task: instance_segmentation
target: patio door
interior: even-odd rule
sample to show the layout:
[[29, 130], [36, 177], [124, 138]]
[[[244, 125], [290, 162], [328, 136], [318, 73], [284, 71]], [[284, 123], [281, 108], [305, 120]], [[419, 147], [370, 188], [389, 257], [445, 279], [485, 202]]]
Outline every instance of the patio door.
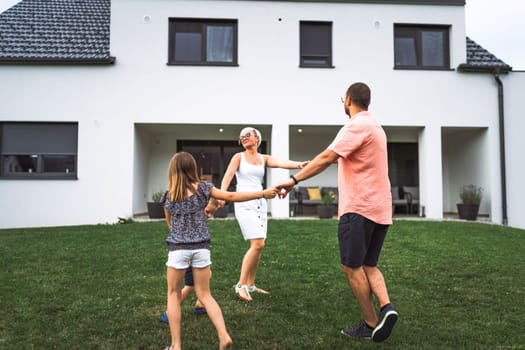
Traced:
[[[243, 151], [243, 147], [239, 145], [237, 141], [193, 140], [179, 140], [177, 145], [178, 151], [185, 151], [193, 155], [196, 160], [199, 174], [202, 179], [213, 183], [219, 189], [224, 175], [230, 161], [234, 154]], [[234, 177], [228, 189], [230, 191], [235, 191], [236, 179]], [[266, 143], [264, 140], [259, 148], [259, 153], [265, 153]], [[264, 182], [266, 184], [266, 175]]]

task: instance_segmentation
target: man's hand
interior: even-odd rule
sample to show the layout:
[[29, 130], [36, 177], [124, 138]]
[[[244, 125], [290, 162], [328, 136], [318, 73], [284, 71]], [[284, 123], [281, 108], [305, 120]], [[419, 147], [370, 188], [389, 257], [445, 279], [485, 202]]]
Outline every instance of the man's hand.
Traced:
[[279, 191], [279, 198], [281, 199], [285, 198], [288, 193], [292, 190], [295, 185], [295, 182], [291, 179], [289, 179], [289, 180], [281, 182], [275, 186]]

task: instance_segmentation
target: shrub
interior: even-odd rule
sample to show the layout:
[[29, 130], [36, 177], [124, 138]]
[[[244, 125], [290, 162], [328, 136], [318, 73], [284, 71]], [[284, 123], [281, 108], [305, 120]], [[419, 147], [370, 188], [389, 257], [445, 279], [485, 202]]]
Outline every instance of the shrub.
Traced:
[[161, 198], [164, 192], [165, 191], [157, 191], [152, 194], [152, 198], [153, 202], [160, 202], [160, 198]]
[[460, 198], [463, 204], [472, 204], [479, 205], [481, 201], [482, 197], [482, 193], [483, 189], [482, 188], [472, 184], [468, 185], [464, 185], [460, 193]]
[[334, 192], [330, 191], [330, 192], [323, 195], [322, 198], [321, 198], [324, 205], [332, 205], [336, 197]]

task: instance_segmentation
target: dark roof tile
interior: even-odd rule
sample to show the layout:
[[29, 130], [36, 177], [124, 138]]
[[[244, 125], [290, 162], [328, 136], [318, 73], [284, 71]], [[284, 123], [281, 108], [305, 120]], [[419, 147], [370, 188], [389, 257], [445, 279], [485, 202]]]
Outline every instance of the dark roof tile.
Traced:
[[24, 0], [0, 14], [0, 63], [40, 63], [114, 63], [114, 58], [110, 56], [110, 22], [111, 0]]
[[493, 72], [498, 71], [502, 73], [506, 73], [512, 70], [512, 67], [507, 64], [488, 51], [467, 36], [466, 40], [467, 50], [467, 62], [458, 66], [459, 71], [470, 71], [489, 72]]

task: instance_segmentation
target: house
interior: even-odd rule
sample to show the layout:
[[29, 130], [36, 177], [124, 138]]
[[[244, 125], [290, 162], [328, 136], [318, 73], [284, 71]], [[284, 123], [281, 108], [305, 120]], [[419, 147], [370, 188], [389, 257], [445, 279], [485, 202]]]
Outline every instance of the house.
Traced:
[[[525, 77], [466, 36], [464, 0], [330, 1], [71, 0], [24, 0], [0, 14], [0, 228], [108, 223], [143, 213], [152, 193], [167, 187], [167, 164], [175, 151], [186, 150], [196, 155], [201, 175], [218, 184], [230, 157], [239, 150], [237, 133], [247, 124], [258, 128], [263, 134], [262, 151], [283, 159], [308, 160], [325, 148], [347, 119], [339, 100], [350, 83], [364, 80], [372, 89], [371, 112], [384, 127], [389, 140], [389, 167], [392, 186], [418, 186], [421, 206], [427, 218], [440, 219], [447, 213], [455, 213], [461, 185], [473, 183], [485, 189], [480, 210], [490, 221], [525, 228], [521, 198], [525, 194], [521, 183], [524, 167], [520, 152], [524, 149], [523, 128]], [[336, 185], [336, 166], [307, 181], [303, 185]], [[272, 217], [289, 217], [288, 198], [269, 203]], [[267, 171], [266, 184], [273, 184], [289, 176], [288, 170], [272, 169]]]

